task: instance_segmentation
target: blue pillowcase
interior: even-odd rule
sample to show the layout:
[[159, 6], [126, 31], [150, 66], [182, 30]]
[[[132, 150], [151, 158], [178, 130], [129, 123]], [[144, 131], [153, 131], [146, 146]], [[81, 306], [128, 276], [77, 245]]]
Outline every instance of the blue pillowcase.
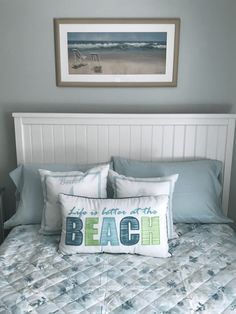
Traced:
[[75, 164], [71, 165], [65, 164], [24, 164], [26, 165], [21, 165], [11, 172], [10, 176], [14, 183], [16, 187], [17, 191], [20, 195], [19, 203], [15, 214], [8, 220], [4, 224], [4, 228], [11, 228], [18, 225], [25, 224], [37, 224], [41, 223], [42, 214], [42, 210], [44, 205], [44, 201], [40, 177], [38, 169], [44, 169], [52, 171], [80, 171], [84, 172], [97, 165], [98, 164], [85, 164], [81, 165]]
[[223, 214], [221, 203], [222, 187], [220, 180], [222, 165], [221, 161], [213, 160], [181, 161], [175, 162], [148, 162], [132, 160], [120, 157], [113, 157], [113, 167], [115, 171], [122, 175], [142, 178], [149, 177], [155, 177], [168, 176], [178, 172], [179, 178], [176, 183], [172, 201], [173, 217], [175, 223], [228, 223], [233, 221]]
[[[176, 184], [173, 196], [173, 212], [174, 222], [197, 223], [228, 223], [233, 221], [223, 214], [221, 203], [222, 186], [220, 180], [222, 165], [221, 161], [211, 160], [206, 160], [175, 162], [147, 162], [131, 160], [120, 157], [113, 157], [114, 166], [115, 171], [126, 176], [138, 177], [141, 178], [167, 176], [171, 175], [175, 173], [179, 173], [179, 178]], [[41, 184], [38, 169], [41, 168], [53, 171], [86, 171], [96, 165], [76, 165], [34, 164], [25, 164], [17, 168], [9, 174], [15, 184], [18, 192], [20, 193], [20, 199], [16, 213], [4, 224], [4, 228], [11, 228], [17, 225], [24, 224], [35, 224], [41, 222], [43, 204], [44, 203]], [[108, 186], [108, 196], [111, 195], [111, 187]]]

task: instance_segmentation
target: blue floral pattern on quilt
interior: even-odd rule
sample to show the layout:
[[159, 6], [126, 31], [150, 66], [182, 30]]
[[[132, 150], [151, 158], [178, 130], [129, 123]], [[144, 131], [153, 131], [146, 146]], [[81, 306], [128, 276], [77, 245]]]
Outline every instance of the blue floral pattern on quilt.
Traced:
[[172, 257], [166, 259], [124, 254], [101, 254], [61, 255], [58, 251], [59, 236], [45, 236], [38, 234], [39, 227], [35, 225], [15, 227], [0, 248], [0, 314], [15, 313], [81, 313], [85, 314], [124, 313], [156, 314], [221, 313], [227, 314], [236, 312], [236, 234], [229, 226], [221, 224], [207, 224], [203, 225], [189, 224], [178, 224], [176, 230], [179, 235], [178, 239], [170, 241], [169, 246]]

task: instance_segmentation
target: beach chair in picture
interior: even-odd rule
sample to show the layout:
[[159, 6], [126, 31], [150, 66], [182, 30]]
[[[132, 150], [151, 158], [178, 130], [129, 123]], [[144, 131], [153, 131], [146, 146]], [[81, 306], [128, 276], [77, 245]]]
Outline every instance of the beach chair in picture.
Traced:
[[[78, 48], [73, 48], [72, 50], [74, 57], [74, 61], [72, 65], [73, 69], [77, 69], [83, 66], [87, 66], [90, 62], [93, 67], [93, 69], [95, 73], [100, 73], [102, 72], [102, 68], [100, 64], [100, 59], [98, 54], [96, 53], [88, 53], [88, 55], [82, 54], [79, 50]], [[87, 61], [89, 63], [84, 63]], [[92, 64], [96, 64], [94, 65]]]
[[91, 59], [92, 61], [95, 65], [93, 67], [94, 72], [97, 73], [102, 73], [102, 67], [100, 63], [100, 59], [98, 54], [94, 53], [89, 54], [91, 55]]
[[74, 48], [73, 47], [72, 52], [74, 56], [74, 61], [72, 65], [73, 68], [76, 69], [80, 68], [80, 67], [88, 65], [87, 63], [83, 63], [88, 59], [88, 56], [86, 55], [81, 54], [81, 53], [78, 48]]

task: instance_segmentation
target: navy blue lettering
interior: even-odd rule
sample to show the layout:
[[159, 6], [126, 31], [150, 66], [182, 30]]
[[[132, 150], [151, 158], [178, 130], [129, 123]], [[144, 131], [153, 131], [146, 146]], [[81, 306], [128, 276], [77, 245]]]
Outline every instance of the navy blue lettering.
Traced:
[[83, 227], [83, 223], [81, 219], [77, 217], [67, 217], [66, 220], [66, 237], [65, 241], [66, 245], [70, 245], [79, 246], [82, 244], [83, 240], [83, 234], [81, 231]]
[[139, 234], [130, 234], [130, 230], [139, 230], [139, 221], [135, 217], [129, 216], [124, 218], [123, 218], [120, 223], [120, 242], [124, 245], [129, 246], [137, 244], [139, 242], [139, 238], [140, 238]]

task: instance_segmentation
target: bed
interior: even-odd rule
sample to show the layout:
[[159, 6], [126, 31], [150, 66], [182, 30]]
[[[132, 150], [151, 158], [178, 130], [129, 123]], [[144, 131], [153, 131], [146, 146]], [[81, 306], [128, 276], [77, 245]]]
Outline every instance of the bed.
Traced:
[[[40, 226], [36, 224], [21, 225], [14, 227], [0, 248], [0, 313], [193, 313], [197, 312], [210, 313], [236, 313], [236, 234], [227, 223], [176, 223], [175, 230], [179, 236], [169, 241], [170, 258], [159, 258], [128, 254], [63, 254], [57, 250], [61, 235], [44, 235], [39, 233]], [[229, 196], [230, 180], [234, 135], [235, 119], [233, 115], [217, 114], [213, 115], [185, 114], [160, 115], [154, 114], [75, 114], [13, 113], [15, 125], [17, 158], [18, 164], [79, 164], [101, 163], [109, 161], [111, 156], [119, 156], [146, 162], [208, 159], [220, 161], [223, 165], [220, 177], [222, 188], [221, 198], [223, 211], [227, 215]]]

